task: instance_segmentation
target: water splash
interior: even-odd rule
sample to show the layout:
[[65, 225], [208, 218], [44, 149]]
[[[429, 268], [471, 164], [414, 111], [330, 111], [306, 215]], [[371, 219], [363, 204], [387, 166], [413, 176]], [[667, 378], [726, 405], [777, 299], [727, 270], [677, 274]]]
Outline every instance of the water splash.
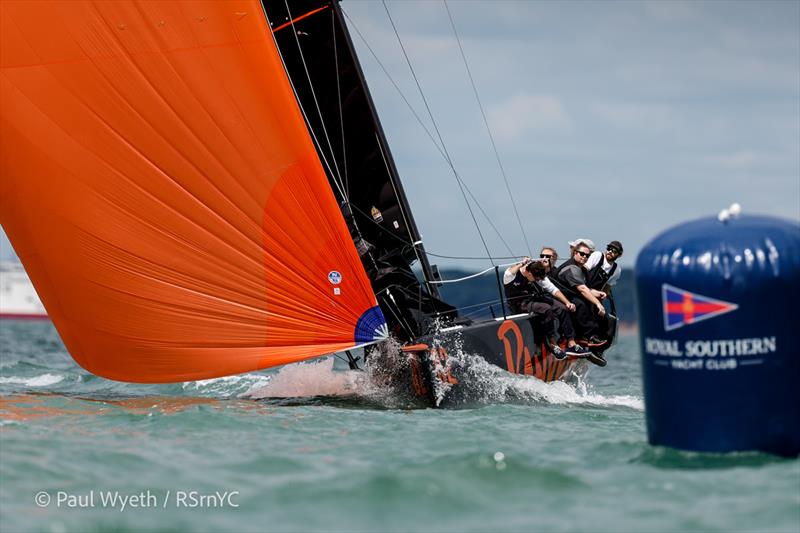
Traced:
[[593, 392], [585, 380], [589, 367], [589, 363], [584, 362], [573, 371], [565, 381], [545, 382], [535, 377], [512, 374], [490, 363], [478, 356], [459, 351], [452, 355], [459, 380], [458, 386], [453, 388], [450, 396], [445, 397], [441, 405], [445, 407], [466, 407], [478, 405], [504, 403], [571, 405], [591, 405], [605, 407], [626, 407], [638, 410], [644, 410], [642, 398], [627, 395], [607, 396]]
[[64, 376], [48, 373], [43, 375], [28, 377], [12, 376], [4, 377], [0, 377], [0, 384], [22, 385], [28, 387], [44, 387], [56, 384], [64, 380]]
[[[260, 376], [268, 382], [256, 383], [239, 397], [249, 399], [288, 398], [351, 397], [386, 408], [409, 408], [429, 406], [428, 401], [418, 399], [413, 390], [410, 378], [410, 355], [401, 351], [400, 346], [396, 341], [391, 340], [370, 349], [364, 371], [335, 370], [333, 358], [284, 366], [275, 376]], [[448, 357], [448, 367], [457, 376], [458, 385], [434, 381], [434, 396], [439, 407], [452, 408], [466, 408], [498, 403], [572, 405], [582, 405], [604, 407], [624, 407], [642, 411], [643, 399], [627, 395], [607, 396], [594, 392], [584, 379], [588, 369], [588, 363], [579, 366], [567, 380], [546, 383], [534, 377], [511, 374], [478, 356], [457, 350]]]
[[226, 397], [239, 395], [255, 388], [262, 387], [270, 381], [271, 376], [255, 373], [238, 375], [182, 383], [183, 390], [191, 394], [198, 394], [203, 396]]
[[334, 361], [332, 357], [318, 361], [302, 362], [282, 367], [276, 375], [270, 376], [266, 383], [260, 383], [253, 386], [238, 397], [253, 399], [276, 398], [294, 398], [324, 396], [351, 396], [356, 394], [359, 387], [358, 383], [361, 377], [356, 371], [333, 371]]

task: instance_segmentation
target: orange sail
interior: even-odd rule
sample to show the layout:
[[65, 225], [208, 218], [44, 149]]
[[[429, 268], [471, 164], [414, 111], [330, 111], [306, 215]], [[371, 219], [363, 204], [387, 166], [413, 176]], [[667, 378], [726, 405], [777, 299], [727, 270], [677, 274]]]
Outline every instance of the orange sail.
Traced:
[[73, 358], [88, 371], [111, 379], [141, 382], [183, 381], [228, 375], [297, 361], [363, 344], [386, 334], [384, 321], [287, 79], [260, 3], [256, 0], [200, 1], [1, 1], [0, 12], [0, 220]]

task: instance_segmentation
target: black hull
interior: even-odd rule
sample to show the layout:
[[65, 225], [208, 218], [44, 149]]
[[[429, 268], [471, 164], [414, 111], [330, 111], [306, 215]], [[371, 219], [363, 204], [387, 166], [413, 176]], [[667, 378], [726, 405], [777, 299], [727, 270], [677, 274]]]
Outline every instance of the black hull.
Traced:
[[434, 335], [421, 338], [417, 344], [403, 348], [409, 358], [409, 365], [398, 379], [410, 381], [410, 388], [418, 401], [432, 407], [446, 407], [468, 402], [470, 397], [469, 382], [464, 380], [464, 357], [479, 357], [487, 362], [511, 373], [535, 377], [546, 382], [575, 378], [586, 373], [589, 364], [585, 359], [570, 357], [560, 360], [556, 359], [542, 342], [536, 342], [539, 336], [535, 335], [528, 315], [518, 315], [513, 317], [483, 322], [469, 326], [446, 328]]

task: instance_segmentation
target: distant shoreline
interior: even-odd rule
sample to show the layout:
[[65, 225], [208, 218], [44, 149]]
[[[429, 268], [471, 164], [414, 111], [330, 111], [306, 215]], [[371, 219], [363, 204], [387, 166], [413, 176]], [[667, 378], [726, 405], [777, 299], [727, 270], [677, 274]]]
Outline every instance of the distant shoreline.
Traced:
[[638, 323], [634, 322], [620, 322], [618, 325], [618, 332], [619, 336], [631, 336], [638, 335], [639, 330], [638, 327]]

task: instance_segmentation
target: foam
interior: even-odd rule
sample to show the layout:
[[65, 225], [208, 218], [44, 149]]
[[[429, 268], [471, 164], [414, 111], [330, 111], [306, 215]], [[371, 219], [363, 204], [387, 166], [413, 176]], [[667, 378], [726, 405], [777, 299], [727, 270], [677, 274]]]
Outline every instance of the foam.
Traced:
[[182, 384], [182, 388], [187, 391], [196, 391], [202, 393], [227, 396], [234, 394], [239, 393], [243, 390], [248, 390], [262, 386], [270, 381], [270, 376], [261, 374], [240, 374], [242, 375], [227, 376], [216, 378], [186, 382]]
[[359, 373], [351, 371], [333, 371], [334, 358], [327, 358], [319, 361], [304, 362], [283, 366], [278, 373], [272, 377], [266, 385], [258, 384], [252, 387], [239, 397], [254, 399], [271, 398], [284, 398], [326, 396], [350, 396], [358, 393], [362, 387]]
[[43, 387], [55, 384], [63, 381], [64, 376], [51, 374], [47, 373], [39, 376], [29, 377], [20, 377], [16, 376], [4, 377], [0, 377], [0, 384], [9, 384], [22, 385], [30, 387]]
[[460, 387], [465, 388], [461, 391], [468, 396], [468, 403], [496, 403], [519, 402], [544, 403], [560, 405], [572, 404], [577, 405], [619, 406], [644, 411], [643, 399], [627, 395], [618, 395], [606, 396], [590, 391], [584, 379], [585, 372], [574, 373], [570, 382], [560, 381], [544, 382], [532, 376], [522, 376], [509, 373], [477, 356], [469, 354], [456, 353], [462, 367]]
[[[329, 358], [284, 366], [274, 376], [260, 376], [267, 381], [255, 383], [238, 397], [251, 399], [355, 396], [391, 407], [409, 407], [413, 402], [408, 399], [408, 391], [394, 385], [388, 377], [405, 364], [408, 356], [400, 351], [399, 345], [387, 344], [382, 349], [371, 352], [366, 371], [334, 371], [334, 359]], [[643, 399], [628, 395], [603, 395], [590, 390], [583, 378], [585, 372], [576, 372], [568, 382], [560, 381], [546, 383], [534, 377], [511, 374], [478, 356], [458, 351], [451, 356], [459, 368], [459, 384], [453, 391], [459, 395], [458, 402], [443, 402], [448, 406], [462, 406], [505, 403], [572, 405], [588, 405], [602, 407], [623, 407], [644, 411]], [[441, 391], [436, 391], [439, 405], [447, 395], [449, 384]], [[216, 380], [207, 380], [199, 383], [208, 383]]]

